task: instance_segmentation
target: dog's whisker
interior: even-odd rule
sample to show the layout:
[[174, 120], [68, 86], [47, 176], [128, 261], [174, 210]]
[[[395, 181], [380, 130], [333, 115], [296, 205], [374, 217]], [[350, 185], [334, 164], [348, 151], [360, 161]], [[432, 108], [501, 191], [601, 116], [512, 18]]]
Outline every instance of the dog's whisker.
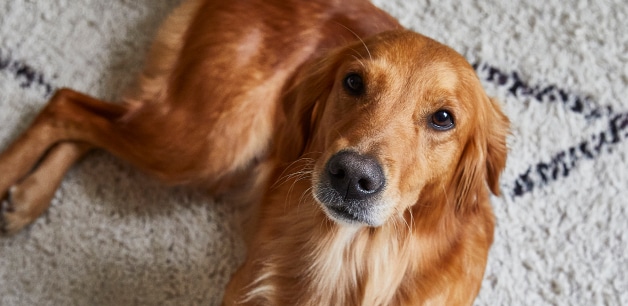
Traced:
[[285, 168], [282, 173], [283, 176], [283, 174], [294, 166], [296, 166], [300, 163], [304, 163], [305, 165], [312, 164], [315, 160], [312, 158], [304, 157], [302, 157], [292, 162], [287, 166]]
[[303, 192], [298, 202], [298, 205], [296, 206], [300, 206], [303, 202], [307, 200], [308, 194], [309, 193], [311, 194], [312, 189], [313, 191], [313, 187], [309, 187]]
[[372, 55], [367, 45], [363, 39], [355, 32], [348, 27], [343, 24], [339, 22], [335, 22], [353, 34], [362, 44], [367, 52], [368, 56], [369, 54], [369, 59], [372, 60]]
[[[277, 180], [271, 185], [270, 189], [275, 189], [289, 180], [294, 177], [301, 174], [311, 174], [314, 168], [315, 159], [311, 158], [307, 158], [303, 157], [293, 162], [284, 169]], [[301, 168], [297, 171], [291, 172], [286, 174], [290, 169], [294, 167], [298, 167], [300, 163], [302, 163]]]
[[[410, 233], [412, 231], [412, 227], [411, 224], [409, 224], [404, 215], [404, 213], [401, 213], [401, 219], [407, 228]], [[409, 222], [412, 223], [412, 222], [413, 221]]]
[[292, 179], [299, 180], [305, 177], [307, 177], [311, 175], [313, 169], [305, 169], [305, 168], [300, 171], [295, 172], [288, 174], [283, 177], [279, 178], [274, 186], [274, 188], [278, 187], [278, 186], [283, 184]]
[[[395, 232], [398, 232], [398, 228], [397, 224], [399, 221], [397, 216], [393, 216], [391, 219], [390, 226], [392, 226], [393, 227]], [[397, 211], [396, 207], [395, 210], [396, 211]]]
[[[359, 58], [359, 57], [355, 55], [350, 55], [363, 67], [361, 68], [365, 68], [367, 67], [362, 58]], [[354, 51], [359, 54], [356, 50], [352, 49], [352, 51]]]
[[410, 215], [410, 229], [411, 231], [414, 227], [414, 220], [413, 211], [412, 207], [408, 207], [407, 209]]
[[[273, 185], [275, 189], [287, 182], [293, 180], [286, 194], [284, 202], [284, 209], [286, 209], [290, 202], [292, 195], [294, 189], [297, 183], [304, 180], [310, 180], [314, 169], [314, 165], [315, 159], [311, 158], [307, 158], [303, 157], [298, 160], [303, 162], [302, 168], [298, 171], [293, 172], [282, 176]], [[287, 167], [287, 168], [291, 167], [295, 165], [294, 161], [292, 164]], [[299, 205], [304, 194], [302, 194], [298, 204]], [[309, 187], [306, 191], [311, 189], [313, 187]], [[282, 174], [286, 172], [285, 169]]]
[[302, 173], [301, 176], [297, 176], [293, 181], [293, 182], [290, 186], [286, 195], [284, 207], [286, 207], [289, 205], [292, 193], [295, 187], [297, 182], [307, 179], [310, 176], [311, 172], [305, 172], [307, 173]]
[[445, 185], [441, 185], [441, 189], [443, 190], [443, 194], [445, 198], [445, 203], [450, 203], [447, 191], [445, 187]]
[[334, 128], [334, 132], [341, 138], [344, 138], [342, 133], [341, 132], [338, 128]]
[[[288, 192], [288, 197], [286, 198], [290, 198], [290, 195], [294, 189], [294, 185], [295, 186], [297, 182], [307, 179], [309, 177], [300, 177], [302, 178], [295, 179], [295, 180], [290, 187], [289, 191]], [[310, 187], [306, 189], [306, 190], [302, 192], [298, 202], [297, 203], [297, 208], [301, 203], [301, 202], [308, 191], [312, 189], [314, 187]]]
[[300, 158], [305, 158], [315, 160], [315, 158], [309, 158], [306, 156], [315, 155], [316, 158], [323, 154], [325, 152], [319, 151], [312, 151], [310, 152], [304, 153], [302, 157]]
[[398, 222], [400, 224], [402, 221], [403, 223], [408, 230], [410, 230], [410, 227], [406, 220], [405, 220], [403, 211], [400, 211], [396, 206], [394, 209], [396, 218], [393, 218], [393, 223], [395, 226], [395, 230], [398, 231], [399, 231], [397, 226]]

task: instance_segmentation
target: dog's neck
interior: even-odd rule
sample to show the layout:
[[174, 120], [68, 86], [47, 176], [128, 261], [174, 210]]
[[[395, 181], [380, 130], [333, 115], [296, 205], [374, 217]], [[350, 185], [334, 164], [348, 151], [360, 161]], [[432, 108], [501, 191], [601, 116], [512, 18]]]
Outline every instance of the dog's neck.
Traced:
[[[276, 305], [309, 305], [305, 302], [315, 301], [315, 305], [402, 305], [409, 296], [424, 295], [434, 295], [426, 288], [440, 288], [431, 283], [438, 279], [445, 283], [447, 271], [439, 265], [441, 261], [452, 261], [448, 257], [452, 249], [459, 248], [461, 228], [453, 215], [449, 218], [442, 218], [428, 229], [412, 222], [412, 215], [410, 211], [378, 228], [338, 224], [327, 217], [308, 191], [310, 181], [298, 179], [275, 188], [265, 201], [279, 201], [263, 212], [262, 220], [264, 232], [258, 233], [258, 240], [253, 244], [250, 256], [267, 259], [251, 267], [254, 278], [250, 286], [249, 301], [266, 301]], [[430, 285], [422, 284], [422, 275], [429, 276]], [[441, 272], [443, 276], [433, 277]], [[276, 288], [283, 288], [280, 293]], [[455, 268], [461, 268], [456, 263]]]
[[[327, 304], [358, 305], [385, 305], [390, 303], [405, 278], [406, 272], [410, 270], [408, 256], [412, 256], [410, 252], [412, 241], [408, 240], [406, 229], [399, 229], [404, 233], [395, 233], [394, 226], [379, 228], [370, 228], [340, 225], [325, 219], [319, 231], [311, 234], [312, 241], [306, 244], [311, 257], [308, 261], [310, 276], [307, 280], [309, 284], [307, 295], [323, 301]], [[399, 227], [406, 225], [398, 223]]]

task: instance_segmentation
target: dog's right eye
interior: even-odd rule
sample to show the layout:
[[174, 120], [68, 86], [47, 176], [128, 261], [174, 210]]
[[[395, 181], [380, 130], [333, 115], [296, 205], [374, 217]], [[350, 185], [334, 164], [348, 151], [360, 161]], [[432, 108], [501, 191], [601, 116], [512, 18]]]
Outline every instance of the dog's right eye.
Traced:
[[449, 111], [445, 110], [439, 110], [431, 116], [431, 121], [430, 123], [434, 129], [441, 131], [446, 131], [452, 129], [454, 126], [454, 120], [452, 115]]
[[359, 74], [355, 73], [351, 73], [344, 77], [344, 87], [347, 92], [352, 95], [357, 96], [363, 94], [364, 90], [364, 84], [363, 79]]

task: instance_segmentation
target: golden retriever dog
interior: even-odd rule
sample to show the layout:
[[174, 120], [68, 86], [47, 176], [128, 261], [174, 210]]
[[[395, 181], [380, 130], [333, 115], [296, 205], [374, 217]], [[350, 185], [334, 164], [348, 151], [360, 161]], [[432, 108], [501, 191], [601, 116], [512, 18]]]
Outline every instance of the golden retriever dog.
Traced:
[[498, 180], [506, 160], [509, 123], [496, 102], [487, 97], [472, 67], [455, 51], [431, 39], [403, 28], [395, 19], [365, 0], [246, 0], [188, 0], [173, 12], [160, 29], [140, 78], [119, 103], [108, 103], [68, 89], [58, 90], [25, 133], [0, 155], [0, 195], [5, 199], [0, 215], [2, 231], [12, 234], [30, 223], [45, 211], [68, 167], [93, 148], [103, 149], [169, 184], [202, 186], [214, 194], [244, 193], [256, 212], [245, 224], [252, 230], [248, 244], [248, 257], [227, 286], [224, 305], [471, 305], [480, 288], [493, 235], [494, 219], [489, 201], [490, 192], [499, 194]]

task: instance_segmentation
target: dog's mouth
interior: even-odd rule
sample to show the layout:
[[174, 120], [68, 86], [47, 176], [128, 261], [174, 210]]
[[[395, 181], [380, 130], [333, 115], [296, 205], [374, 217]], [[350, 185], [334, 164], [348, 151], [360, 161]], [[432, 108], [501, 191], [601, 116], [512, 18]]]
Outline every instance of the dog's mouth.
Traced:
[[330, 214], [339, 219], [340, 219], [357, 222], [363, 222], [364, 218], [364, 213], [356, 210], [352, 210], [348, 208], [345, 206], [336, 206], [338, 207], [326, 205], [326, 207], [328, 210]]
[[373, 227], [379, 226], [383, 223], [378, 216], [379, 215], [375, 206], [365, 207], [364, 203], [329, 203], [321, 202], [323, 209], [327, 215], [333, 220], [341, 224], [362, 225]]
[[381, 195], [385, 187], [386, 179], [382, 168], [377, 160], [372, 156], [364, 155], [351, 151], [340, 151], [332, 156], [327, 162], [314, 189], [314, 196], [317, 201], [322, 204], [324, 210], [330, 218], [341, 223], [358, 224], [364, 224], [370, 226], [378, 226], [383, 223], [381, 215]]

